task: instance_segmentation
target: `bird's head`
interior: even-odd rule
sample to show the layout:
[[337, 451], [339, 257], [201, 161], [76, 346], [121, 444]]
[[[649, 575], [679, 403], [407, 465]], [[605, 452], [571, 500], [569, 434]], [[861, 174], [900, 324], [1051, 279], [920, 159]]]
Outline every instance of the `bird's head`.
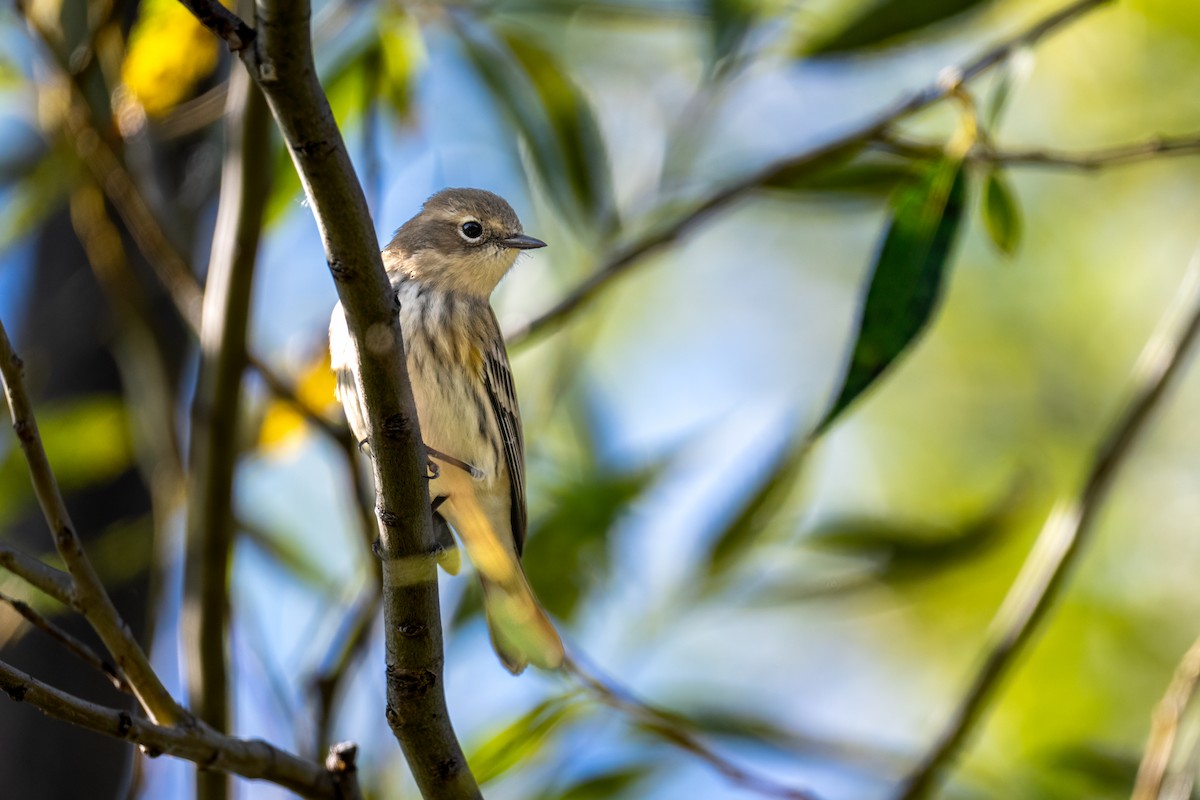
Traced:
[[525, 234], [516, 213], [504, 199], [493, 193], [477, 189], [452, 188], [442, 190], [428, 199], [419, 213], [400, 228], [384, 251], [385, 262], [389, 270], [429, 284], [439, 289], [469, 293], [486, 298], [511, 267], [520, 251], [543, 247], [546, 243]]

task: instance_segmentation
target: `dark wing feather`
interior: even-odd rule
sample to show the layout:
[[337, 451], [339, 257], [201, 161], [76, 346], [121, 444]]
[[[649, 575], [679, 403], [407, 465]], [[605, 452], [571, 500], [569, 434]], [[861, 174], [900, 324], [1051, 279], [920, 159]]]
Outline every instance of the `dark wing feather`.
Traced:
[[522, 554], [527, 524], [523, 435], [517, 396], [509, 362], [499, 331], [499, 326], [493, 314], [491, 320], [495, 333], [491, 340], [497, 344], [483, 352], [483, 378], [490, 403], [502, 436], [504, 456], [509, 475], [511, 495], [511, 517], [512, 533], [517, 554]]

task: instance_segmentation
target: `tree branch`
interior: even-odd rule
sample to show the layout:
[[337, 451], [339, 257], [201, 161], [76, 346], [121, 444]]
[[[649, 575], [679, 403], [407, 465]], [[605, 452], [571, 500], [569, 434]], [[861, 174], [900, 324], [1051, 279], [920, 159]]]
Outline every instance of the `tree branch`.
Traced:
[[882, 112], [830, 141], [768, 166], [717, 191], [685, 214], [654, 229], [610, 255], [593, 274], [557, 304], [524, 326], [510, 332], [506, 337], [511, 347], [556, 327], [569, 315], [592, 300], [614, 280], [646, 256], [674, 242], [715, 213], [724, 209], [750, 192], [787, 176], [795, 177], [812, 173], [831, 162], [837, 161], [873, 140], [898, 121], [947, 97], [961, 85], [1004, 60], [1015, 50], [1035, 43], [1050, 33], [1111, 0], [1076, 0], [1027, 29], [1006, 39], [965, 64], [943, 70], [936, 82], [897, 101]]
[[[270, 120], [262, 95], [243, 71], [238, 70], [229, 80], [226, 120], [226, 145], [218, 211], [202, 312], [199, 373], [192, 411], [192, 437], [183, 630], [185, 646], [194, 673], [190, 677], [190, 702], [194, 713], [222, 734], [229, 731], [230, 694], [228, 673], [229, 581], [234, 534], [232, 490], [238, 450], [238, 425], [254, 270], [271, 181]], [[227, 776], [202, 770], [197, 773], [197, 800], [220, 800], [229, 794]]]
[[70, 575], [52, 567], [33, 557], [0, 542], [0, 566], [61, 603], [72, 608], [77, 607]]
[[30, 624], [42, 631], [58, 642], [73, 655], [102, 674], [118, 690], [132, 694], [132, 689], [118, 669], [89, 646], [38, 612], [25, 602], [0, 592], [0, 601], [8, 605]]
[[[967, 161], [1000, 165], [1057, 168], [1095, 171], [1105, 168], [1127, 165], [1166, 156], [1200, 155], [1200, 134], [1176, 137], [1154, 137], [1144, 141], [1090, 151], [1075, 152], [1051, 149], [1006, 150], [978, 142], [965, 156]], [[890, 133], [885, 133], [876, 139], [876, 144], [891, 152], [910, 157], [920, 158], [941, 157], [945, 151], [944, 146], [936, 143], [916, 141]]]
[[66, 508], [40, 438], [35, 418], [24, 386], [22, 362], [13, 350], [4, 327], [0, 322], [0, 368], [14, 427], [25, 456], [37, 498], [52, 534], [55, 545], [73, 581], [75, 606], [89, 622], [128, 679], [138, 700], [154, 721], [170, 725], [191, 723], [191, 717], [171, 696], [153, 670], [147, 657], [118, 613], [86, 555]]
[[477, 798], [481, 796], [451, 726], [444, 699], [442, 635], [434, 554], [437, 548], [425, 479], [425, 455], [407, 374], [401, 328], [362, 190], [316, 73], [311, 51], [309, 1], [258, 0], [256, 42], [239, 54], [266, 97], [291, 154], [311, 206], [359, 360], [359, 395], [368, 407], [379, 523], [379, 552], [382, 559], [387, 669], [387, 716], [424, 797]]
[[[928, 796], [946, 771], [994, 697], [998, 684], [1033, 636], [1060, 593], [1069, 569], [1077, 562], [1092, 533], [1092, 525], [1118, 473], [1171, 382], [1185, 363], [1200, 330], [1200, 255], [1194, 261], [1176, 299], [1176, 307], [1167, 312], [1143, 352], [1130, 400], [1114, 427], [1097, 450], [1081, 489], [1073, 499], [1060, 502], [1049, 516], [1029, 556], [992, 623], [989, 648], [969, 688], [928, 753], [902, 785], [899, 797], [903, 800], [915, 800]], [[1180, 318], [1185, 310], [1188, 316], [1181, 326]]]
[[152, 755], [167, 754], [193, 762], [204, 768], [235, 774], [251, 780], [267, 780], [305, 797], [335, 800], [358, 800], [358, 796], [344, 793], [334, 774], [315, 762], [306, 761], [260, 740], [244, 740], [219, 734], [201, 725], [185, 728], [159, 725], [141, 717], [93, 703], [63, 692], [4, 662], [0, 662], [0, 688], [12, 701], [28, 703], [50, 717], [99, 733], [136, 744]]
[[1157, 800], [1161, 795], [1179, 731], [1181, 720], [1195, 695], [1200, 684], [1200, 639], [1197, 639], [1189, 648], [1181, 660], [1164, 695], [1155, 710], [1149, 738], [1137, 774], [1131, 800]]

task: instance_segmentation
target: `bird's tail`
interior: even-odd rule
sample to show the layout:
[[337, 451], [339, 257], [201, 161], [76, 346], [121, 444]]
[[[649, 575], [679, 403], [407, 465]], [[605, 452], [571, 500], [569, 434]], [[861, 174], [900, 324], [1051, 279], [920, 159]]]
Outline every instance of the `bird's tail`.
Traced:
[[564, 658], [564, 648], [556, 629], [536, 599], [510, 540], [501, 540], [469, 488], [450, 484], [451, 492], [439, 510], [450, 522], [458, 533], [483, 585], [486, 616], [494, 648], [507, 669], [515, 674], [519, 673], [529, 664], [548, 670], [560, 668]]
[[493, 648], [506, 668], [514, 674], [519, 674], [530, 664], [545, 670], [555, 670], [562, 666], [564, 655], [563, 644], [554, 626], [534, 596], [522, 570], [518, 566], [517, 580], [507, 585], [494, 582], [481, 575], [486, 616]]

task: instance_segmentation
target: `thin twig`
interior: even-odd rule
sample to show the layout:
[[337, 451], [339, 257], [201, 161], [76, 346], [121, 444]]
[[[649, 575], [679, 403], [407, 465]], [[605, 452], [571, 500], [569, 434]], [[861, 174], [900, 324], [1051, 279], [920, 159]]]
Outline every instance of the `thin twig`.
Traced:
[[382, 588], [377, 576], [360, 594], [321, 662], [320, 670], [311, 681], [316, 702], [315, 725], [315, 745], [318, 751], [327, 746], [332, 733], [333, 711], [341, 688], [354, 666], [365, 653], [371, 630], [381, 608]]
[[241, 51], [240, 56], [267, 99], [302, 182], [322, 238], [328, 265], [343, 306], [360, 365], [356, 375], [370, 424], [383, 587], [387, 670], [387, 718], [424, 796], [449, 799], [482, 797], [451, 726], [444, 695], [442, 634], [434, 553], [438, 546], [431, 516], [425, 474], [426, 460], [407, 371], [402, 333], [363, 192], [314, 67], [310, 31], [311, 4], [304, 0], [259, 0], [256, 5], [258, 36], [254, 47]]
[[[1013, 166], [1041, 167], [1095, 171], [1105, 168], [1127, 165], [1167, 156], [1200, 155], [1200, 135], [1191, 134], [1186, 136], [1170, 137], [1157, 136], [1140, 142], [1089, 151], [1076, 152], [1052, 149], [1033, 149], [1013, 150], [978, 144], [967, 153], [965, 159], [971, 162]], [[944, 145], [912, 140], [889, 132], [877, 138], [874, 143], [890, 152], [917, 158], [937, 157], [944, 154]]]
[[76, 608], [74, 591], [70, 575], [46, 564], [36, 558], [0, 542], [0, 566], [66, 606]]
[[0, 592], [0, 601], [9, 605], [29, 623], [57, 641], [73, 655], [102, 674], [118, 690], [132, 694], [132, 690], [122, 674], [113, 664], [102, 657], [89, 646], [34, 609], [28, 603]]
[[89, 622], [126, 676], [142, 706], [155, 722], [173, 725], [190, 723], [192, 718], [172, 697], [154, 671], [146, 655], [117, 611], [86, 554], [67, 510], [41, 441], [36, 422], [24, 385], [22, 362], [13, 350], [4, 327], [0, 322], [0, 368], [14, 427], [24, 453], [37, 498], [52, 534], [55, 545], [73, 581], [75, 605]]
[[563, 666], [564, 672], [577, 680], [599, 701], [637, 721], [669, 742], [702, 760], [736, 786], [763, 796], [788, 800], [817, 800], [817, 795], [806, 789], [790, 787], [748, 770], [715, 751], [692, 732], [681, 726], [678, 716], [658, 709], [634, 696], [628, 691], [618, 687], [611, 681], [599, 677], [568, 655]]
[[877, 137], [896, 122], [949, 96], [961, 85], [1006, 59], [1015, 50], [1032, 45], [1048, 34], [1110, 0], [1076, 0], [1025, 30], [1004, 40], [969, 62], [943, 71], [934, 83], [897, 101], [882, 112], [828, 142], [768, 166], [717, 191], [689, 211], [615, 251], [581, 284], [557, 304], [524, 326], [510, 332], [507, 337], [510, 347], [555, 327], [576, 310], [592, 300], [615, 279], [646, 256], [674, 242], [716, 212], [724, 209], [750, 192], [787, 176], [808, 174], [851, 153]]
[[1197, 639], [1189, 648], [1181, 660], [1164, 695], [1154, 712], [1150, 735], [1137, 774], [1131, 800], [1155, 800], [1161, 796], [1182, 718], [1196, 694], [1200, 681], [1200, 639]]
[[152, 755], [167, 754], [190, 761], [209, 769], [238, 775], [251, 780], [267, 780], [306, 797], [333, 800], [353, 800], [353, 796], [342, 794], [337, 778], [320, 764], [302, 759], [260, 740], [244, 740], [219, 734], [201, 725], [188, 727], [162, 726], [142, 717], [87, 701], [57, 689], [6, 663], [0, 661], [0, 688], [12, 701], [28, 703], [50, 717], [139, 746]]
[[[1090, 540], [1093, 523], [1115, 479], [1169, 385], [1181, 369], [1200, 332], [1200, 258], [1198, 254], [1177, 296], [1175, 308], [1167, 312], [1144, 350], [1134, 380], [1130, 401], [1096, 452], [1079, 493], [1069, 500], [1060, 502], [1051, 513], [1032, 550], [993, 621], [985, 658], [948, 722], [924, 758], [902, 785], [898, 797], [904, 800], [924, 798], [933, 790], [986, 710], [1000, 682], [1030, 640], [1061, 592], [1066, 576]], [[1180, 318], [1185, 310], [1188, 316], [1181, 326]]]
[[[239, 450], [238, 424], [245, 368], [254, 270], [271, 182], [270, 119], [264, 98], [245, 72], [239, 69], [229, 80], [224, 165], [200, 330], [200, 365], [192, 410], [191, 483], [188, 519], [183, 626], [188, 662], [194, 670], [190, 686], [190, 706], [202, 720], [223, 734], [229, 730], [230, 697], [229, 676], [229, 577], [235, 529], [233, 513], [233, 478]], [[197, 771], [197, 800], [221, 800], [229, 795], [229, 779], [218, 773]]]

